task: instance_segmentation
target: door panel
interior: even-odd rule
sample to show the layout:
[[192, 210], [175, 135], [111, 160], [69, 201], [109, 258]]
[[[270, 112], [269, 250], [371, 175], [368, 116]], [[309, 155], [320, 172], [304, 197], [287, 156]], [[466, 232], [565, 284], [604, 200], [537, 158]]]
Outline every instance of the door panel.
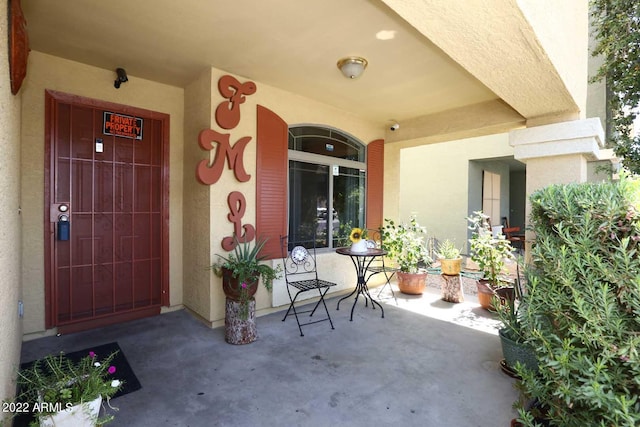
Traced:
[[[49, 156], [45, 194], [47, 210], [46, 261], [47, 326], [77, 330], [86, 325], [93, 327], [135, 317], [137, 312], [143, 315], [157, 314], [161, 305], [168, 305], [168, 241], [168, 198], [167, 181], [168, 115], [52, 92], [47, 92], [47, 152]], [[143, 118], [143, 136], [141, 140], [102, 134], [104, 111]], [[57, 240], [57, 217], [63, 213], [70, 218], [70, 239], [66, 241]], [[68, 212], [57, 212], [61, 204], [69, 207]], [[102, 150], [97, 148], [100, 140]]]

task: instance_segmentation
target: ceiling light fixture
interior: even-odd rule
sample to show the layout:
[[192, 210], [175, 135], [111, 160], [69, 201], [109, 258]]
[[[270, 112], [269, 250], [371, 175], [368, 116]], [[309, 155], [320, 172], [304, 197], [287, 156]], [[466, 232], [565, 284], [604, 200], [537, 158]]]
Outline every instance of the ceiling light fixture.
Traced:
[[341, 59], [337, 62], [337, 66], [341, 71], [345, 77], [352, 79], [358, 78], [362, 74], [368, 63], [366, 59], [359, 57], [347, 57]]

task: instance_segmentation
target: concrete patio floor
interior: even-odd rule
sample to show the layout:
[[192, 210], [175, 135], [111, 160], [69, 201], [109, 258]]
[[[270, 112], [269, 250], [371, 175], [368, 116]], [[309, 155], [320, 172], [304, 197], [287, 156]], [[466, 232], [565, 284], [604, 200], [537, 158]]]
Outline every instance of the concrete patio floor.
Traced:
[[386, 317], [381, 318], [379, 309], [366, 308], [360, 298], [352, 321], [348, 321], [353, 298], [342, 302], [340, 311], [336, 311], [337, 297], [327, 301], [336, 330], [331, 330], [328, 321], [307, 326], [301, 338], [294, 317], [281, 321], [284, 311], [257, 318], [259, 339], [252, 344], [237, 346], [224, 342], [224, 328], [209, 329], [184, 310], [122, 324], [64, 336], [41, 338], [23, 343], [22, 361], [30, 361], [61, 350], [69, 352], [114, 341], [118, 342], [142, 385], [142, 389], [113, 400], [111, 404], [119, 409], [111, 426], [189, 426], [420, 426], [507, 426], [516, 414], [511, 405], [517, 398], [514, 381], [500, 370], [501, 349], [494, 316], [479, 307], [474, 296], [465, 295], [465, 303], [453, 304], [442, 301], [438, 289], [429, 286], [423, 296], [402, 295], [396, 289], [397, 305], [386, 288], [381, 298]]

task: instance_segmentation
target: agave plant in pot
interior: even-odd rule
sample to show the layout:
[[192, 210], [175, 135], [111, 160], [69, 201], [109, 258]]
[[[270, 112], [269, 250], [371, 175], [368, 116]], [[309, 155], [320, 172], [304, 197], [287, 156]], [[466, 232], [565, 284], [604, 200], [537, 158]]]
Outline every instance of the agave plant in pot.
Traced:
[[14, 403], [17, 412], [31, 411], [34, 418], [30, 426], [48, 427], [52, 426], [85, 427], [103, 425], [113, 419], [113, 415], [98, 416], [104, 399], [109, 406], [109, 400], [124, 384], [117, 377], [117, 367], [111, 364], [116, 352], [102, 358], [91, 350], [78, 361], [71, 360], [62, 353], [48, 356], [25, 367], [18, 372], [19, 392]]
[[259, 255], [267, 240], [258, 240], [253, 247], [250, 242], [240, 243], [236, 240], [236, 246], [231, 254], [226, 257], [219, 255], [220, 261], [212, 266], [215, 273], [223, 279], [223, 290], [227, 298], [241, 303], [241, 315], [244, 320], [248, 317], [248, 304], [257, 291], [260, 278], [266, 289], [271, 292], [273, 281], [280, 276], [280, 265], [275, 268], [263, 262], [266, 257]]
[[227, 342], [238, 344], [244, 344], [254, 341], [257, 337], [255, 330], [255, 296], [260, 280], [269, 292], [272, 288], [273, 280], [279, 278], [281, 270], [279, 265], [275, 268], [263, 262], [266, 257], [259, 255], [266, 242], [266, 239], [259, 240], [253, 245], [249, 242], [239, 243], [236, 237], [236, 245], [232, 253], [227, 256], [218, 255], [220, 261], [212, 266], [215, 274], [222, 278], [223, 290], [227, 299], [227, 310], [225, 321]]
[[398, 287], [401, 292], [407, 294], [423, 294], [426, 285], [427, 269], [433, 262], [430, 256], [426, 236], [426, 228], [419, 225], [415, 216], [411, 216], [409, 223], [398, 223], [386, 218], [382, 228], [382, 248], [387, 252], [387, 256], [398, 264], [400, 270], [397, 274], [398, 280]]
[[529, 305], [528, 300], [529, 296], [523, 293], [520, 277], [520, 268], [518, 264], [516, 279], [514, 285], [514, 297], [502, 299], [500, 304], [494, 304], [496, 311], [501, 322], [499, 330], [499, 335], [504, 358], [500, 363], [504, 372], [513, 377], [520, 378], [516, 371], [518, 364], [523, 365], [518, 369], [527, 369], [536, 372], [538, 368], [536, 354], [528, 339], [529, 334], [523, 322], [523, 316], [528, 315], [527, 310]]
[[468, 217], [469, 227], [472, 231], [472, 237], [469, 241], [471, 250], [471, 260], [477, 263], [484, 277], [477, 282], [479, 302], [483, 308], [488, 309], [493, 308], [493, 298], [513, 298], [513, 287], [509, 283], [505, 274], [506, 261], [515, 259], [513, 253], [514, 249], [503, 234], [494, 235], [491, 230], [489, 217], [481, 211], [475, 211], [472, 216]]

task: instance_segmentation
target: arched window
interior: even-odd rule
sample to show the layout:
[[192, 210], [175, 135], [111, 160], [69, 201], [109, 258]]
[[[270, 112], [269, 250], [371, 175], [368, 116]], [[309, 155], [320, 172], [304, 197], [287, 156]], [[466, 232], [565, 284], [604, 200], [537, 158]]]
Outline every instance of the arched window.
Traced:
[[288, 147], [289, 171], [289, 234], [311, 239], [316, 234], [317, 246], [331, 248], [341, 246], [353, 227], [365, 227], [365, 211], [366, 147], [354, 137], [338, 130], [326, 127], [305, 125], [289, 126]]

